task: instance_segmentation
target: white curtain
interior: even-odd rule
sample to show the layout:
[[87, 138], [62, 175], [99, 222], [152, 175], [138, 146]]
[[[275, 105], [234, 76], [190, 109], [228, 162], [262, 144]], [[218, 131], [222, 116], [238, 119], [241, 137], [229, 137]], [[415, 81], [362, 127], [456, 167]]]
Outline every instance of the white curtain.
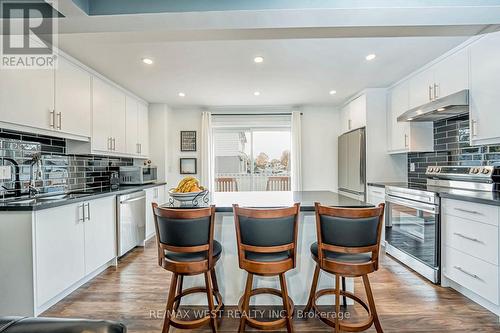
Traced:
[[302, 191], [302, 184], [301, 145], [301, 113], [297, 111], [293, 111], [291, 119], [291, 133], [292, 137], [291, 152], [291, 183], [292, 191]]
[[212, 128], [212, 116], [210, 112], [202, 112], [201, 142], [201, 184], [206, 187], [209, 191], [213, 191], [214, 187], [213, 181], [214, 169], [213, 139]]

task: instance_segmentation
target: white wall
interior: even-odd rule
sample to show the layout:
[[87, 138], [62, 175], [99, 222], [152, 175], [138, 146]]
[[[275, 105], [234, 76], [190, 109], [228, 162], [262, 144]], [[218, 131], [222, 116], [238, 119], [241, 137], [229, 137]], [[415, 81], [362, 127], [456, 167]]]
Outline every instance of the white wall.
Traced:
[[[162, 104], [150, 104], [150, 126], [151, 158], [154, 164], [158, 165], [160, 174], [165, 174], [168, 184], [173, 187], [184, 177], [179, 171], [179, 157], [196, 157], [198, 161], [198, 179], [200, 171], [200, 156], [201, 108], [186, 108], [172, 109]], [[336, 108], [330, 107], [308, 106], [301, 109], [303, 113], [302, 120], [302, 156], [303, 190], [337, 190], [337, 138], [339, 134], [339, 113]], [[180, 134], [181, 130], [197, 130], [197, 152], [180, 152]], [[166, 139], [166, 146], [162, 146]]]
[[340, 113], [337, 108], [331, 107], [319, 107], [309, 106], [301, 108], [303, 112], [302, 121], [302, 161], [303, 183], [303, 190], [330, 190], [337, 191], [338, 183], [338, 138], [340, 131]]

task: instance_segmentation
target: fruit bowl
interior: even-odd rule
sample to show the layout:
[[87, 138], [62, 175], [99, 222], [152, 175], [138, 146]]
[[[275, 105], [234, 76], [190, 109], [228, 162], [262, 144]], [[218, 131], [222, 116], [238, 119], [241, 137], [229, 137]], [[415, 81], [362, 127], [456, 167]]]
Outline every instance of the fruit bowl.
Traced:
[[190, 202], [194, 201], [198, 198], [201, 198], [209, 191], [205, 190], [193, 192], [179, 193], [181, 192], [175, 192], [175, 189], [170, 189], [168, 192], [171, 197], [176, 200], [183, 202]]

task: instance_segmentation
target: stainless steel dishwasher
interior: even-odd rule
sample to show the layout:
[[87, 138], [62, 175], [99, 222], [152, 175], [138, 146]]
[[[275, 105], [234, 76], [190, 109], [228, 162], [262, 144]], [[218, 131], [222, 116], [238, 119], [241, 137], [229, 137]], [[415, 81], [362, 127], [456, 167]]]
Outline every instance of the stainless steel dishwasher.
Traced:
[[118, 223], [117, 230], [117, 242], [118, 256], [121, 257], [136, 246], [143, 246], [145, 238], [145, 200], [146, 196], [144, 190], [132, 193], [118, 196], [117, 205], [117, 219]]

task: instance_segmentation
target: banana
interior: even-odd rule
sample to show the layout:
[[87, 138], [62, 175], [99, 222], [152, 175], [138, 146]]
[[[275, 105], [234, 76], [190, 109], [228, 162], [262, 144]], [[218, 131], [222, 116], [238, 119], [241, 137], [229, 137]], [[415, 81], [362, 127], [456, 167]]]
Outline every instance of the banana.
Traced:
[[182, 179], [174, 190], [174, 192], [178, 193], [197, 192], [205, 189], [203, 187], [199, 185], [199, 181], [195, 177], [189, 176]]

